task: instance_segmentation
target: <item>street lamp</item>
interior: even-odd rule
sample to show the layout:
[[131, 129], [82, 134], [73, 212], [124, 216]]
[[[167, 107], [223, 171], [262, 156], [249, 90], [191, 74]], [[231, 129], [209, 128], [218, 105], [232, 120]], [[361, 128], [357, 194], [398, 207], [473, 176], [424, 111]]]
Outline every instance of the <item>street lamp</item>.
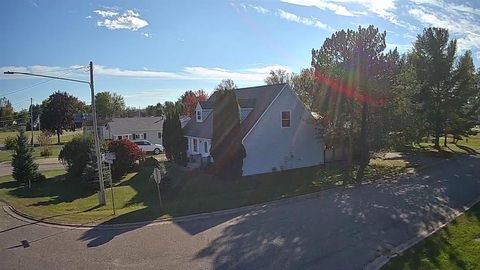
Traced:
[[92, 116], [93, 119], [94, 137], [95, 148], [97, 160], [97, 165], [99, 177], [99, 184], [100, 188], [99, 195], [99, 205], [106, 205], [106, 199], [103, 178], [103, 172], [101, 156], [97, 125], [96, 109], [95, 100], [94, 88], [93, 73], [93, 64], [91, 60], [89, 64], [90, 76], [90, 81], [86, 81], [67, 78], [52, 76], [23, 72], [5, 71], [4, 74], [8, 75], [12, 75], [14, 74], [31, 76], [48, 78], [53, 79], [69, 81], [89, 84], [91, 92]]

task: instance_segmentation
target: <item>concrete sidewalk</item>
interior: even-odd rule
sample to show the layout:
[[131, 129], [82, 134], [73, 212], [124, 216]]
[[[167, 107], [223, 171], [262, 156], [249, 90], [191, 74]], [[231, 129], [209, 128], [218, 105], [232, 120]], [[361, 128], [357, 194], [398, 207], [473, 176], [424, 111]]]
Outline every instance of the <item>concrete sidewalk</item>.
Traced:
[[[58, 169], [61, 169], [65, 167], [59, 162], [57, 157], [52, 157], [50, 158], [45, 158], [35, 159], [35, 161], [39, 166], [39, 170], [42, 171]], [[10, 161], [6, 161], [4, 162], [0, 162], [0, 176], [10, 175], [12, 172], [12, 168], [11, 163]]]

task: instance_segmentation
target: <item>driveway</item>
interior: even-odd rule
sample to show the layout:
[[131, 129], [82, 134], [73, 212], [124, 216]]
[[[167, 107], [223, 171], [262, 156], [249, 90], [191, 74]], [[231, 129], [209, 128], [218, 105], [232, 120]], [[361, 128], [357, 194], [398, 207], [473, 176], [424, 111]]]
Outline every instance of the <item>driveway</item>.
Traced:
[[[61, 169], [65, 167], [58, 161], [58, 158], [54, 157], [56, 158], [47, 158], [35, 159], [35, 161], [39, 166], [39, 170], [42, 171], [58, 169]], [[4, 162], [0, 162], [0, 176], [10, 175], [12, 172], [11, 162], [10, 161], [6, 161]]]
[[360, 269], [383, 254], [388, 254], [391, 249], [417, 236], [428, 233], [460, 211], [464, 211], [464, 206], [480, 197], [480, 157], [463, 156], [413, 176], [401, 178], [394, 182], [328, 190], [309, 196], [290, 199], [281, 203], [269, 204], [247, 212], [177, 223], [140, 225], [119, 229], [64, 229], [25, 223], [0, 212], [0, 269], [61, 269], [68, 268], [97, 269], [311, 269]]

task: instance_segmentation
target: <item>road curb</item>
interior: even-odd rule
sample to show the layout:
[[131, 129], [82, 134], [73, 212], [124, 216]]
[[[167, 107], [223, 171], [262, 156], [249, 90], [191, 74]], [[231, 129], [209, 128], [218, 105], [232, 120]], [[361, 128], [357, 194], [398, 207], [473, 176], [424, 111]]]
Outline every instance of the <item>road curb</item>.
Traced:
[[426, 234], [426, 235], [414, 237], [403, 243], [397, 246], [392, 249], [389, 255], [382, 255], [376, 258], [372, 261], [363, 267], [364, 270], [378, 270], [386, 264], [393, 258], [399, 255], [408, 249], [432, 235], [434, 234], [448, 225], [457, 218], [462, 215], [468, 210], [478, 203], [480, 203], [480, 196], [471, 202], [465, 205], [462, 211], [456, 211], [452, 216], [448, 217], [446, 222], [443, 223], [432, 231]]
[[51, 227], [75, 229], [96, 229], [101, 230], [124, 229], [145, 226], [151, 226], [165, 224], [188, 222], [216, 217], [226, 216], [238, 214], [244, 214], [256, 210], [260, 210], [272, 207], [276, 207], [288, 203], [292, 203], [320, 196], [322, 192], [323, 192], [335, 189], [349, 189], [343, 186], [323, 190], [313, 193], [305, 194], [287, 198], [280, 199], [264, 203], [255, 204], [232, 209], [228, 209], [211, 212], [195, 214], [180, 217], [164, 218], [148, 221], [117, 224], [79, 224], [49, 221], [44, 218], [35, 217], [20, 211], [7, 202], [0, 199], [5, 204], [3, 208], [5, 212], [14, 218], [28, 223]]
[[[3, 203], [7, 204], [3, 208], [5, 212], [16, 219], [21, 220], [27, 223], [59, 228], [80, 229], [84, 230], [89, 229], [107, 230], [132, 228], [144, 226], [151, 226], [165, 224], [186, 222], [224, 216], [239, 214], [244, 214], [256, 210], [279, 206], [288, 203], [293, 203], [304, 200], [321, 196], [325, 192], [347, 190], [369, 185], [382, 184], [386, 184], [395, 179], [402, 179], [409, 174], [404, 172], [398, 174], [393, 177], [386, 180], [379, 180], [361, 183], [356, 183], [339, 186], [334, 186], [315, 192], [286, 198], [282, 198], [267, 202], [244, 206], [238, 208], [221, 210], [217, 211], [189, 215], [178, 217], [170, 217], [146, 221], [117, 224], [80, 224], [50, 221], [24, 213], [14, 207], [6, 201], [0, 199]], [[451, 159], [442, 159], [442, 160], [425, 165], [418, 168], [414, 168], [416, 172], [427, 169], [431, 167], [450, 160]]]

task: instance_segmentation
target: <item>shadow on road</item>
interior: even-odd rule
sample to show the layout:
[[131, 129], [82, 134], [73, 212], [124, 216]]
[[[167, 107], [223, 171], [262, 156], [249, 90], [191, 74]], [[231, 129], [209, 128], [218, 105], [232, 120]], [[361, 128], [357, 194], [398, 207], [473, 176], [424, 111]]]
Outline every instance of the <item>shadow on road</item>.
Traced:
[[[208, 246], [196, 254], [194, 260], [209, 258], [213, 260], [213, 269], [358, 269], [381, 254], [389, 254], [394, 247], [403, 243], [412, 238], [431, 231], [463, 209], [466, 204], [480, 195], [480, 159], [472, 156], [461, 156], [439, 166], [420, 172], [418, 177], [400, 179], [396, 182], [367, 185], [349, 189], [339, 189], [322, 192], [317, 199], [298, 201], [279, 207], [272, 207], [248, 213], [229, 222], [222, 231], [220, 236], [212, 240]], [[455, 259], [459, 268], [463, 268], [463, 263], [453, 251], [447, 254]], [[430, 252], [441, 252], [436, 249]]]

